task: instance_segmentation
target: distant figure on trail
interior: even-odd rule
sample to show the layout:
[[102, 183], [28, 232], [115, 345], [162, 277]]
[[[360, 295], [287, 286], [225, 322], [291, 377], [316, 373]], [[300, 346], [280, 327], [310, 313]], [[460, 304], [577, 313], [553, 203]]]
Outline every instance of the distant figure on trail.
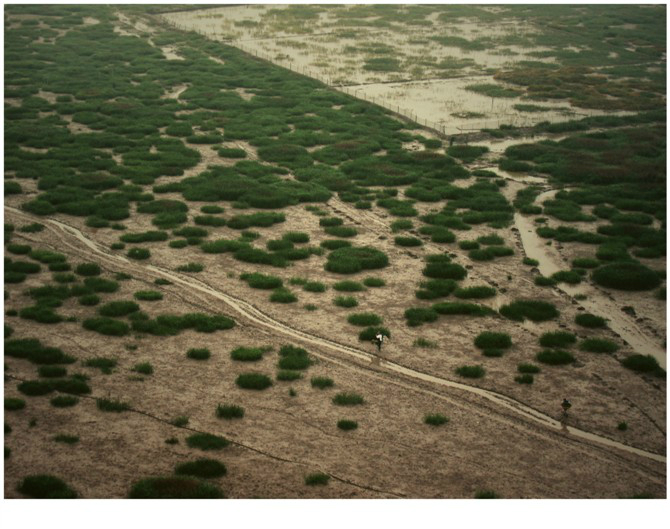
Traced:
[[384, 336], [381, 332], [378, 332], [375, 337], [376, 338], [372, 341], [377, 345], [378, 351], [379, 352], [381, 352], [381, 347], [383, 342]]
[[563, 410], [563, 417], [567, 419], [568, 411], [571, 407], [572, 406], [570, 401], [566, 398], [564, 398], [562, 403], [561, 406]]

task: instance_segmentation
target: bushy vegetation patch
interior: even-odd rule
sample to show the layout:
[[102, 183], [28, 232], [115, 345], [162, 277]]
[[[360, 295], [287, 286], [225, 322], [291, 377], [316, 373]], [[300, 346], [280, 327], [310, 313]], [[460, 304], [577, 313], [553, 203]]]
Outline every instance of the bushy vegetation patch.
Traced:
[[423, 242], [419, 239], [414, 237], [406, 236], [398, 236], [394, 238], [395, 244], [399, 246], [408, 247], [413, 247], [422, 246]]
[[533, 375], [528, 373], [524, 373], [524, 374], [519, 375], [514, 378], [515, 382], [519, 383], [520, 384], [533, 384], [534, 380], [534, 376]]
[[283, 286], [283, 281], [279, 277], [257, 273], [246, 273], [239, 276], [242, 280], [246, 281], [251, 288], [262, 289], [267, 289], [269, 290], [279, 288]]
[[67, 376], [67, 369], [64, 367], [56, 365], [44, 365], [38, 367], [38, 376], [45, 378], [59, 378]]
[[485, 374], [485, 369], [480, 365], [476, 365], [472, 366], [463, 366], [459, 367], [455, 370], [456, 374], [465, 378], [482, 378]]
[[330, 475], [322, 473], [314, 473], [310, 474], [305, 477], [305, 485], [312, 486], [323, 485], [323, 486], [327, 485], [327, 484], [330, 479]]
[[627, 368], [637, 372], [650, 374], [661, 377], [665, 377], [665, 371], [660, 366], [657, 360], [652, 355], [645, 355], [637, 354], [627, 357], [622, 361], [622, 365]]
[[450, 420], [445, 416], [436, 412], [435, 414], [428, 414], [424, 416], [424, 423], [433, 426], [439, 426], [447, 423]]
[[312, 363], [306, 350], [302, 348], [290, 345], [285, 345], [280, 348], [279, 354], [280, 358], [278, 365], [279, 369], [298, 370], [303, 370], [308, 368]]
[[496, 294], [496, 289], [492, 287], [484, 286], [471, 286], [473, 287], [458, 288], [454, 291], [454, 295], [458, 298], [463, 299], [483, 299], [495, 296]]
[[208, 360], [211, 356], [211, 351], [206, 348], [192, 348], [187, 351], [187, 357], [191, 359], [198, 360]]
[[101, 317], [99, 318], [91, 318], [84, 320], [83, 324], [82, 324], [85, 329], [97, 332], [104, 335], [113, 336], [126, 336], [130, 331], [129, 325], [124, 322], [107, 317]]
[[494, 314], [496, 312], [486, 306], [469, 303], [459, 302], [442, 302], [432, 305], [432, 310], [442, 315], [457, 315], [480, 316], [485, 316]]
[[383, 268], [389, 264], [388, 257], [382, 252], [373, 248], [369, 247], [344, 247], [334, 250], [328, 255], [328, 259], [324, 267], [328, 271], [343, 274], [351, 274], [366, 270]]
[[351, 247], [352, 243], [349, 241], [338, 239], [328, 239], [321, 242], [320, 246], [328, 250], [335, 250], [346, 247]]
[[186, 438], [186, 442], [189, 447], [199, 449], [204, 451], [215, 450], [219, 450], [226, 447], [230, 444], [228, 440], [223, 437], [211, 434], [203, 433], [194, 434]]
[[152, 365], [151, 364], [147, 362], [142, 362], [144, 363], [139, 363], [134, 365], [132, 369], [132, 371], [145, 375], [149, 375], [153, 374], [154, 370]]
[[100, 357], [91, 358], [84, 361], [83, 365], [87, 367], [91, 367], [100, 369], [104, 374], [110, 374], [115, 366], [116, 368], [117, 362], [115, 359]]
[[322, 390], [333, 386], [334, 382], [332, 378], [321, 376], [319, 377], [312, 377], [310, 382], [312, 387], [317, 388]]
[[420, 290], [416, 291], [416, 297], [420, 299], [430, 300], [448, 296], [456, 289], [457, 285], [456, 281], [452, 279], [432, 279], [432, 280], [421, 282], [420, 286]]
[[5, 411], [16, 411], [25, 408], [25, 401], [24, 399], [9, 397], [5, 397], [4, 402], [4, 407]]
[[347, 406], [360, 405], [365, 403], [364, 398], [360, 395], [356, 393], [352, 392], [342, 392], [337, 394], [332, 398], [332, 402], [337, 405], [343, 406]]
[[470, 240], [461, 240], [458, 244], [460, 249], [465, 250], [476, 250], [480, 248], [480, 246], [478, 242]]
[[573, 354], [567, 351], [561, 350], [543, 350], [536, 355], [536, 359], [540, 362], [550, 365], [564, 365], [573, 363], [575, 360]]
[[580, 313], [575, 316], [575, 323], [583, 327], [592, 328], [601, 328], [606, 326], [606, 321], [604, 318], [587, 313]]
[[112, 317], [120, 317], [125, 316], [134, 312], [139, 311], [140, 308], [138, 304], [132, 301], [113, 301], [101, 306], [98, 311], [101, 316]]
[[505, 349], [511, 347], [512, 343], [511, 338], [508, 334], [498, 332], [486, 331], [481, 333], [476, 337], [474, 342], [475, 346], [481, 349]]
[[503, 305], [499, 310], [500, 314], [509, 319], [517, 321], [523, 321], [526, 319], [537, 322], [544, 321], [558, 317], [559, 312], [552, 303], [536, 300], [517, 300], [510, 304]]
[[134, 293], [135, 299], [142, 301], [157, 301], [163, 299], [163, 295], [161, 292], [150, 290], [143, 291], [138, 291]]
[[52, 406], [60, 408], [71, 407], [75, 405], [79, 402], [79, 399], [76, 397], [68, 395], [59, 395], [59, 396], [52, 398], [50, 402]]
[[83, 263], [76, 266], [75, 271], [78, 275], [85, 276], [95, 276], [100, 275], [101, 271], [99, 264], [93, 263]]
[[592, 274], [592, 279], [598, 284], [605, 287], [628, 291], [649, 290], [656, 288], [661, 284], [661, 280], [655, 272], [647, 267], [638, 263], [630, 262], [619, 262], [603, 266], [595, 270]]
[[334, 299], [333, 303], [337, 306], [345, 308], [352, 308], [358, 306], [358, 301], [352, 296], [338, 296]]
[[282, 381], [293, 381], [302, 378], [302, 374], [298, 371], [290, 370], [283, 369], [278, 371], [276, 376], [277, 380]]
[[267, 350], [267, 348], [257, 347], [239, 347], [231, 351], [231, 358], [236, 361], [249, 362], [258, 361], [262, 359], [264, 354]]
[[296, 295], [288, 289], [284, 287], [280, 287], [273, 290], [273, 291], [270, 297], [270, 301], [276, 303], [282, 303], [284, 304], [297, 302], [298, 299]]
[[556, 272], [550, 276], [553, 281], [557, 283], [561, 282], [573, 285], [581, 283], [581, 276], [578, 272], [567, 270]]
[[244, 409], [237, 405], [218, 405], [216, 411], [216, 416], [220, 418], [227, 419], [235, 419], [244, 417]]
[[377, 315], [373, 313], [356, 313], [348, 316], [347, 320], [350, 324], [358, 326], [371, 326], [378, 325], [382, 323], [382, 318]]
[[376, 277], [367, 277], [363, 280], [363, 284], [367, 287], [373, 288], [377, 288], [382, 287], [386, 285], [386, 283], [383, 279]]
[[96, 399], [96, 404], [98, 409], [105, 412], [111, 412], [118, 413], [126, 411], [130, 409], [130, 407], [127, 403], [117, 400], [113, 400], [101, 398]]
[[358, 428], [358, 424], [357, 421], [350, 420], [346, 419], [340, 419], [342, 420], [338, 420], [337, 425], [338, 428], [344, 431], [349, 431], [354, 430]]
[[450, 263], [448, 256], [438, 256], [442, 258], [438, 260], [429, 261], [423, 270], [423, 275], [430, 278], [439, 279], [452, 279], [457, 281], [464, 279], [467, 275], [467, 270], [460, 265], [454, 263]]
[[77, 493], [59, 478], [51, 475], [31, 475], [24, 478], [17, 489], [22, 495], [36, 499], [73, 499], [77, 498]]
[[200, 263], [191, 263], [193, 262], [178, 266], [175, 270], [180, 272], [195, 273], [200, 272], [204, 270], [204, 266]]
[[220, 488], [212, 484], [188, 477], [180, 476], [172, 476], [168, 477], [154, 477], [143, 479], [133, 484], [128, 497], [131, 499], [220, 499], [225, 497]]
[[126, 243], [133, 243], [154, 242], [165, 241], [169, 238], [167, 232], [163, 231], [146, 231], [148, 232], [134, 233], [127, 233], [120, 236], [120, 241]]
[[176, 335], [183, 330], [192, 329], [197, 332], [210, 333], [220, 330], [227, 330], [232, 328], [236, 325], [233, 320], [222, 315], [216, 315], [210, 316], [205, 314], [195, 313], [190, 313], [182, 315], [176, 315], [166, 314], [157, 316], [155, 319], [135, 319], [132, 323], [133, 330], [139, 332], [144, 332], [158, 336]]
[[576, 258], [572, 260], [572, 266], [575, 268], [582, 268], [589, 269], [596, 268], [602, 264], [598, 259], [588, 258]]
[[518, 364], [517, 369], [518, 372], [524, 374], [536, 374], [540, 372], [540, 368], [537, 366], [533, 364], [527, 363], [520, 363], [522, 364]]
[[320, 293], [325, 292], [327, 288], [325, 284], [317, 281], [309, 281], [303, 285], [303, 289], [309, 292]]
[[576, 343], [576, 336], [572, 333], [565, 331], [557, 331], [553, 332], [547, 332], [541, 335], [539, 342], [541, 346], [546, 347], [553, 348], [568, 347]]
[[192, 476], [206, 479], [211, 478], [217, 478], [226, 475], [227, 470], [224, 464], [217, 460], [202, 458], [195, 461], [179, 464], [175, 468], [175, 474]]
[[338, 282], [333, 285], [333, 289], [343, 292], [357, 292], [364, 291], [365, 287], [361, 283], [354, 281], [346, 280], [348, 281], [342, 281]]
[[271, 386], [272, 386], [272, 380], [266, 375], [259, 373], [244, 373], [237, 376], [236, 383], [241, 389], [259, 390], [263, 390]]
[[580, 350], [585, 351], [599, 353], [613, 353], [619, 350], [619, 347], [616, 343], [606, 339], [596, 338], [589, 338], [582, 341], [579, 346]]
[[151, 254], [149, 250], [144, 248], [131, 248], [126, 255], [130, 258], [136, 260], [145, 260], [149, 258]]

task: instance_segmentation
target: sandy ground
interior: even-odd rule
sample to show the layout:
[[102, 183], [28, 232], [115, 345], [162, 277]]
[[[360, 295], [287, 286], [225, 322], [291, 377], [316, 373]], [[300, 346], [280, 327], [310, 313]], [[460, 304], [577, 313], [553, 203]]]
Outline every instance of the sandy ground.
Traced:
[[[227, 312], [240, 324], [233, 330], [207, 335], [185, 332], [173, 338], [104, 338], [81, 329], [77, 323], [62, 323], [50, 329], [47, 341], [82, 359], [95, 355], [116, 357], [120, 363], [111, 376], [89, 368], [70, 369], [89, 373], [94, 396], [121, 398], [140, 412], [107, 415], [97, 410], [89, 398], [70, 410], [51, 409], [45, 397], [28, 397], [27, 409], [9, 414], [7, 420], [14, 430], [6, 440], [13, 453], [7, 462], [5, 495], [15, 496], [13, 488], [28, 469], [61, 475], [86, 497], [122, 497], [132, 481], [143, 476], [169, 472], [175, 463], [200, 455], [183, 444], [185, 433], [165, 422], [178, 415], [190, 416], [189, 428], [223, 435], [248, 447], [233, 445], [221, 453], [230, 473], [219, 482], [230, 497], [471, 497], [476, 490], [491, 489], [506, 497], [620, 497], [645, 491], [664, 496], [664, 465], [602, 445], [588, 443], [559, 430], [540, 425], [467, 392], [440, 388], [388, 372], [384, 367], [352, 359], [313, 344], [307, 348], [319, 359], [300, 382], [279, 382], [261, 394], [237, 389], [233, 382], [237, 374], [248, 370], [273, 373], [276, 351], [251, 368], [231, 361], [228, 352], [237, 346], [279, 345], [292, 342], [266, 325], [260, 327], [200, 292], [168, 285], [162, 302], [141, 304], [148, 313], [199, 311]], [[293, 317], [297, 307], [274, 309], [260, 298], [268, 295], [248, 288], [239, 280], [209, 273], [206, 282], [233, 295], [242, 294], [247, 304], [260, 305], [273, 321], [296, 323], [307, 333], [320, 334], [306, 323], [319, 317]], [[601, 413], [612, 418], [612, 390], [606, 363], [598, 367], [602, 381], [596, 386], [583, 376], [542, 374], [550, 381], [586, 391], [590, 399], [602, 392]], [[70, 255], [72, 263], [91, 258], [90, 249], [72, 236], [50, 229], [26, 236], [36, 246], [54, 246]], [[127, 271], [135, 277], [110, 298], [127, 299], [138, 289], [155, 288], [145, 267], [101, 257], [105, 272]], [[641, 417], [632, 421], [624, 442], [662, 452], [661, 433], [654, 434], [647, 418], [629, 402], [628, 411]], [[401, 362], [442, 376], [445, 350], [412, 350]], [[337, 408], [329, 398], [337, 390], [356, 391], [364, 395], [367, 404], [353, 409]], [[218, 403], [236, 403], [246, 408], [245, 418], [232, 424], [215, 418], [214, 410]], [[539, 382], [524, 395], [511, 395], [541, 410], [553, 389]], [[35, 378], [35, 368], [26, 362], [8, 358], [8, 374], [19, 379]], [[331, 486], [315, 489], [303, 485], [302, 476], [318, 470], [332, 474]], [[12, 318], [17, 336], [44, 336], [41, 325]], [[130, 375], [129, 367], [140, 361], [150, 361], [157, 372], [141, 381]], [[211, 348], [214, 356], [203, 364], [186, 359], [185, 350], [194, 346]], [[452, 420], [436, 430], [420, 422], [425, 413], [442, 412]], [[329, 375], [337, 386], [323, 392], [309, 387], [308, 376]], [[649, 383], [632, 375], [623, 385], [638, 395], [653, 392]], [[575, 412], [570, 425], [594, 430], [595, 405], [588, 420], [583, 411]], [[50, 439], [58, 433], [79, 434], [81, 441], [75, 446], [59, 445]], [[68, 300], [60, 312], [82, 318], [92, 311]], [[343, 433], [334, 424], [341, 417], [359, 421], [359, 430]], [[330, 331], [321, 334], [361, 347], [336, 331], [340, 325], [330, 317]], [[404, 338], [395, 336], [384, 357], [393, 361]], [[26, 285], [10, 287], [9, 309]], [[17, 395], [14, 377], [5, 382], [7, 396]], [[642, 429], [656, 443], [646, 444], [634, 434]], [[164, 439], [174, 435], [180, 439], [180, 445], [164, 445]], [[220, 263], [223, 270], [242, 271], [244, 267]], [[656, 405], [663, 409], [663, 391], [657, 390]], [[293, 386], [299, 395], [289, 398], [287, 386]], [[153, 257], [152, 262], [162, 268], [168, 263]], [[35, 443], [20, 442], [23, 435], [30, 435]], [[427, 354], [443, 358], [439, 363], [426, 358]], [[32, 418], [38, 419], [35, 428], [25, 424]], [[494, 370], [483, 380], [498, 379]], [[10, 209], [6, 219], [19, 221]], [[616, 439], [613, 426], [605, 436]], [[652, 395], [640, 401], [651, 406]], [[95, 469], [95, 477], [80, 469]], [[593, 476], [607, 477], [594, 484]]]

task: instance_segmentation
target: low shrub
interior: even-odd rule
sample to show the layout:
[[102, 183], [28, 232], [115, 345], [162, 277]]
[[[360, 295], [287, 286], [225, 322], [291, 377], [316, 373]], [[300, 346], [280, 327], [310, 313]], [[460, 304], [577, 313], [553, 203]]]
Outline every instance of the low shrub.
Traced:
[[270, 302], [280, 303], [284, 303], [284, 304], [297, 302], [299, 298], [288, 289], [284, 287], [280, 287], [273, 290], [273, 291], [270, 297]]
[[383, 279], [375, 277], [368, 277], [363, 280], [363, 284], [368, 287], [375, 288], [377, 288], [382, 287], [386, 285], [386, 283]]
[[324, 248], [328, 250], [336, 250], [341, 248], [350, 247], [352, 246], [351, 242], [343, 240], [337, 239], [328, 239], [320, 242], [320, 247]]
[[100, 275], [101, 271], [100, 266], [95, 263], [83, 263], [76, 266], [75, 271], [78, 275], [87, 276], [95, 276]]
[[84, 306], [94, 306], [100, 303], [100, 298], [98, 295], [94, 294], [87, 294], [89, 295], [84, 295], [78, 298], [79, 303]]
[[197, 273], [203, 271], [205, 266], [200, 263], [196, 263], [190, 262], [186, 264], [178, 266], [175, 270], [180, 272], [193, 273]]
[[495, 234], [485, 235], [481, 236], [476, 239], [477, 242], [483, 245], [503, 245], [504, 241], [501, 237]]
[[415, 247], [422, 246], [423, 242], [419, 239], [414, 237], [406, 236], [398, 236], [394, 238], [395, 244], [399, 246], [408, 247]]
[[332, 398], [332, 402], [337, 405], [346, 406], [361, 405], [365, 402], [362, 396], [356, 393], [350, 392], [342, 392], [337, 394]]
[[242, 407], [235, 405], [218, 405], [216, 411], [216, 416], [220, 418], [231, 420], [231, 419], [242, 418], [244, 417], [244, 410]]
[[429, 308], [421, 307], [416, 308], [410, 308], [405, 311], [404, 315], [407, 321], [407, 325], [411, 327], [419, 326], [425, 323], [435, 322], [439, 316], [437, 312]]
[[97, 332], [104, 335], [113, 336], [126, 336], [130, 331], [130, 327], [126, 323], [107, 317], [102, 317], [98, 318], [91, 318], [84, 320], [83, 324], [82, 324], [85, 329]]
[[382, 318], [377, 315], [373, 313], [356, 313], [348, 316], [347, 320], [350, 324], [358, 326], [371, 326], [378, 325], [382, 323]]
[[660, 366], [657, 360], [652, 355], [645, 355], [637, 354], [627, 357], [622, 361], [622, 365], [627, 368], [637, 372], [650, 374], [661, 377], [665, 376], [665, 371]]
[[310, 292], [320, 293], [325, 292], [326, 288], [327, 288], [326, 285], [320, 282], [315, 281], [311, 281], [304, 284], [303, 287], [304, 290]]
[[236, 383], [241, 389], [262, 390], [272, 386], [272, 380], [266, 375], [259, 373], [244, 373], [237, 376]]
[[216, 460], [202, 458], [195, 461], [176, 465], [175, 470], [175, 474], [180, 475], [188, 475], [207, 479], [208, 478], [217, 478], [226, 475], [227, 470], [224, 464]]
[[616, 343], [606, 339], [596, 338], [589, 338], [582, 341], [579, 346], [580, 350], [589, 352], [600, 353], [613, 353], [619, 350], [619, 346]]
[[483, 299], [495, 296], [496, 294], [496, 289], [492, 287], [484, 286], [474, 286], [470, 287], [458, 288], [454, 291], [454, 295], [458, 298], [463, 299]]
[[475, 346], [481, 349], [505, 349], [511, 347], [512, 343], [511, 338], [508, 334], [497, 332], [486, 331], [479, 334], [474, 341]]
[[463, 241], [459, 241], [459, 248], [463, 250], [476, 250], [480, 248], [480, 246], [478, 242], [470, 240], [461, 240]]
[[302, 374], [298, 371], [289, 370], [283, 369], [285, 370], [279, 370], [277, 373], [276, 379], [280, 381], [293, 381], [302, 378]]
[[536, 359], [540, 362], [550, 365], [564, 365], [572, 363], [575, 361], [573, 354], [567, 351], [561, 350], [544, 350], [536, 354]]
[[342, 292], [359, 292], [365, 290], [364, 286], [359, 282], [353, 281], [347, 280], [349, 281], [342, 281], [338, 282], [333, 285], [333, 289]]
[[138, 304], [132, 301], [113, 301], [101, 306], [98, 311], [101, 316], [112, 317], [121, 317], [139, 311], [140, 308]]
[[602, 264], [598, 259], [588, 258], [576, 258], [572, 260], [572, 266], [575, 268], [582, 268], [589, 269], [596, 268]]
[[534, 381], [534, 377], [533, 375], [528, 373], [524, 373], [524, 374], [516, 376], [514, 379], [516, 383], [523, 384], [532, 384]]
[[552, 287], [556, 285], [556, 281], [552, 278], [539, 275], [534, 278], [534, 284], [538, 286], [545, 287]]
[[96, 404], [98, 409], [105, 412], [113, 412], [118, 413], [126, 411], [130, 409], [130, 406], [126, 403], [121, 401], [115, 400], [111, 400], [100, 398], [96, 400]]
[[25, 408], [25, 400], [19, 398], [5, 397], [4, 402], [4, 409], [7, 411], [16, 411]]
[[163, 295], [161, 292], [150, 290], [143, 291], [138, 291], [134, 293], [134, 298], [141, 301], [155, 301], [163, 299]]
[[358, 302], [355, 297], [349, 296], [339, 296], [334, 299], [333, 303], [337, 306], [345, 308], [352, 308], [358, 306]]
[[211, 353], [209, 349], [205, 348], [192, 348], [187, 351], [187, 357], [191, 359], [198, 360], [206, 360], [211, 357]]
[[60, 408], [71, 407], [75, 405], [79, 402], [79, 399], [76, 397], [68, 395], [61, 395], [51, 399], [50, 402], [52, 406]]
[[337, 422], [337, 427], [340, 429], [345, 431], [349, 431], [354, 430], [358, 428], [358, 424], [357, 422], [352, 420], [342, 419]]
[[356, 236], [358, 232], [356, 228], [348, 226], [331, 226], [324, 228], [325, 233], [334, 237], [346, 238], [350, 238]]
[[126, 255], [130, 258], [136, 260], [147, 260], [150, 256], [150, 250], [143, 248], [131, 248]]
[[262, 359], [265, 349], [263, 348], [239, 347], [231, 351], [231, 357], [233, 360], [247, 362], [258, 361]]
[[200, 211], [206, 214], [220, 214], [225, 212], [224, 208], [214, 205], [205, 205], [200, 208]]
[[443, 302], [432, 305], [432, 310], [442, 315], [458, 315], [481, 316], [493, 315], [496, 312], [486, 306], [469, 303], [459, 302]]
[[305, 477], [305, 485], [311, 486], [322, 485], [326, 486], [330, 478], [329, 474], [320, 473], [316, 473], [310, 474]]
[[433, 426], [439, 426], [448, 422], [449, 422], [449, 419], [443, 415], [435, 413], [437, 414], [428, 414], [424, 416], [424, 423]]
[[282, 235], [282, 240], [288, 241], [292, 243], [299, 244], [309, 243], [310, 238], [308, 234], [304, 232], [287, 232]]
[[61, 479], [50, 475], [31, 475], [24, 478], [17, 489], [20, 493], [28, 497], [36, 499], [73, 499], [77, 498], [77, 493], [72, 489]]
[[262, 289], [276, 289], [283, 286], [283, 281], [278, 277], [270, 275], [266, 275], [259, 273], [245, 273], [239, 277], [246, 282], [251, 288]]
[[601, 286], [621, 290], [629, 291], [650, 290], [656, 288], [661, 284], [661, 280], [655, 272], [647, 267], [638, 263], [632, 262], [616, 262], [601, 267], [595, 270], [591, 276], [594, 281]]
[[522, 364], [518, 364], [517, 369], [518, 372], [524, 374], [535, 374], [540, 372], [540, 368], [537, 366], [533, 364], [527, 363], [520, 363]]
[[581, 326], [589, 328], [601, 328], [606, 326], [606, 321], [604, 318], [587, 313], [582, 313], [575, 316], [575, 323]]
[[536, 259], [525, 257], [522, 262], [525, 265], [536, 267], [539, 266], [539, 261]]
[[197, 434], [194, 434], [186, 438], [186, 442], [189, 447], [199, 449], [204, 451], [215, 450], [219, 450], [226, 447], [230, 444], [228, 440], [223, 437], [206, 433], [201, 433]]
[[386, 337], [390, 339], [391, 333], [387, 328], [383, 327], [368, 327], [359, 333], [359, 341], [371, 341], [375, 338], [378, 333], [380, 333]]
[[579, 284], [581, 281], [581, 275], [577, 272], [570, 270], [564, 270], [553, 273], [550, 278], [559, 284], [561, 282], [574, 285], [575, 284]]
[[38, 367], [38, 376], [45, 378], [59, 378], [67, 376], [67, 369], [64, 367], [56, 365], [44, 365]]
[[116, 281], [104, 279], [97, 277], [89, 277], [84, 280], [84, 285], [95, 292], [102, 293], [112, 293], [118, 291], [119, 285]]
[[547, 320], [558, 317], [559, 312], [554, 305], [548, 302], [536, 300], [517, 300], [510, 304], [503, 305], [499, 310], [500, 314], [509, 319], [517, 321], [523, 321], [526, 319], [537, 322]]
[[467, 270], [459, 264], [451, 263], [445, 261], [429, 262], [423, 270], [423, 275], [430, 278], [439, 279], [452, 279], [457, 281], [464, 279], [467, 275]]
[[76, 436], [64, 434], [61, 434], [54, 436], [53, 440], [57, 442], [59, 442], [67, 444], [75, 444], [80, 441], [79, 440], [79, 436]]
[[86, 367], [91, 367], [100, 369], [104, 374], [110, 374], [113, 368], [117, 366], [117, 360], [113, 359], [101, 357], [97, 357], [95, 358], [91, 358], [84, 361], [83, 364]]
[[328, 377], [312, 377], [310, 382], [312, 387], [320, 389], [324, 389], [334, 386], [334, 380]]
[[628, 428], [628, 424], [626, 421], [622, 421], [618, 423], [617, 428], [620, 431], [626, 431]]
[[563, 347], [567, 347], [575, 343], [576, 343], [576, 336], [572, 333], [564, 331], [558, 331], [554, 332], [546, 332], [538, 339], [541, 346], [550, 348]]
[[280, 359], [278, 365], [279, 369], [294, 370], [300, 370], [307, 369], [312, 363], [306, 350], [302, 348], [289, 345], [283, 345], [280, 349], [279, 353]]
[[460, 376], [466, 378], [482, 378], [485, 374], [485, 369], [480, 365], [476, 365], [472, 366], [463, 366], [459, 367], [454, 371]]
[[132, 369], [132, 371], [140, 373], [140, 374], [149, 375], [153, 374], [154, 370], [152, 365], [147, 362], [143, 362], [145, 363], [139, 363], [134, 365]]
[[181, 476], [171, 476], [169, 477], [152, 477], [141, 480], [133, 484], [128, 497], [131, 499], [220, 499], [225, 497], [220, 488], [210, 483], [199, 481], [193, 478]]

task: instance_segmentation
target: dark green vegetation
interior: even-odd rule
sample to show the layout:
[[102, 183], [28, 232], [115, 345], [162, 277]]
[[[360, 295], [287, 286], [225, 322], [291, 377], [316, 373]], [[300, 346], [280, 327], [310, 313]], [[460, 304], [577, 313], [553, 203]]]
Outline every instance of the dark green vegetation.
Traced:
[[540, 362], [550, 365], [561, 365], [570, 364], [574, 362], [574, 358], [573, 354], [567, 351], [561, 350], [544, 350], [536, 354], [536, 359]]
[[344, 247], [334, 250], [328, 255], [328, 259], [324, 267], [328, 271], [341, 274], [351, 274], [359, 272], [363, 270], [383, 268], [389, 264], [388, 257], [382, 252], [370, 247], [355, 247]]
[[79, 399], [76, 397], [68, 395], [60, 395], [49, 400], [52, 406], [60, 408], [71, 407], [75, 405], [79, 402]]
[[589, 328], [601, 328], [606, 326], [606, 319], [587, 313], [582, 313], [575, 316], [575, 323], [581, 326]]
[[[143, 479], [133, 484], [128, 497], [131, 499], [217, 499], [224, 498], [223, 492], [215, 485], [189, 477], [179, 476], [172, 476], [168, 477], [154, 477]], [[202, 466], [196, 466], [196, 470], [202, 470]], [[193, 469], [189, 466], [187, 470]]]
[[224, 464], [214, 459], [201, 458], [194, 461], [178, 464], [175, 468], [175, 474], [191, 476], [202, 478], [217, 478], [226, 475], [227, 470]]
[[459, 367], [455, 370], [456, 374], [465, 378], [482, 378], [485, 374], [485, 369], [480, 365], [473, 366], [463, 366]]
[[255, 390], [263, 390], [273, 385], [269, 376], [259, 373], [243, 373], [238, 376], [235, 383], [241, 388]]
[[121, 401], [101, 398], [96, 399], [96, 404], [98, 409], [105, 412], [113, 412], [118, 413], [126, 411], [130, 409], [130, 406], [126, 403]]
[[206, 348], [192, 348], [187, 351], [187, 357], [191, 359], [198, 360], [206, 360], [210, 358], [211, 354], [210, 350]]
[[337, 405], [346, 406], [361, 405], [365, 402], [362, 396], [356, 393], [352, 392], [342, 392], [337, 394], [332, 398], [332, 402]]
[[[495, 350], [506, 349], [512, 346], [511, 338], [508, 334], [490, 331], [486, 331], [479, 334], [474, 341], [475, 346], [483, 350], [486, 355], [487, 350]], [[493, 356], [497, 356], [495, 353]]]
[[5, 397], [4, 402], [4, 409], [7, 411], [14, 411], [19, 410], [25, 408], [25, 400], [18, 398]]
[[250, 347], [239, 347], [231, 351], [231, 359], [244, 362], [250, 362], [262, 360], [264, 352], [268, 349], [257, 347], [256, 348]]
[[503, 305], [499, 310], [500, 314], [511, 320], [520, 321], [527, 319], [537, 322], [544, 321], [558, 317], [559, 312], [552, 303], [536, 300], [517, 300], [510, 304]]
[[649, 290], [656, 288], [661, 284], [661, 280], [654, 271], [638, 263], [630, 262], [621, 262], [605, 265], [595, 270], [592, 274], [593, 280], [598, 284], [605, 287], [628, 291]]
[[334, 386], [334, 380], [328, 377], [312, 377], [310, 382], [312, 387], [320, 389], [324, 389]]
[[308, 368], [312, 363], [306, 350], [302, 348], [290, 345], [283, 345], [280, 349], [279, 353], [280, 359], [278, 363], [278, 367], [283, 370], [303, 370]]
[[349, 296], [337, 296], [334, 300], [334, 305], [345, 308], [352, 308], [358, 306], [358, 302], [355, 297]]
[[342, 420], [338, 420], [337, 425], [338, 428], [345, 431], [349, 431], [354, 430], [358, 428], [358, 422], [356, 421], [345, 419], [340, 419]]
[[218, 405], [216, 411], [217, 417], [225, 419], [229, 419], [244, 418], [244, 410], [242, 407], [235, 405]]
[[576, 336], [572, 333], [564, 331], [557, 331], [553, 332], [547, 332], [542, 335], [539, 340], [540, 345], [551, 348], [560, 347], [567, 347], [576, 343]]
[[64, 481], [57, 477], [49, 475], [32, 475], [24, 478], [17, 489], [23, 495], [31, 498], [40, 499], [72, 499], [77, 498], [77, 493], [68, 486]]
[[327, 474], [319, 472], [317, 473], [313, 473], [305, 476], [305, 485], [313, 486], [318, 485], [326, 485], [331, 477]]
[[585, 351], [599, 353], [613, 353], [618, 351], [619, 347], [616, 343], [606, 339], [598, 338], [589, 338], [582, 341], [579, 346], [580, 350]]
[[199, 449], [204, 451], [217, 450], [224, 448], [230, 444], [228, 440], [222, 437], [205, 433], [197, 433], [199, 434], [194, 434], [186, 438], [186, 442], [189, 447]]
[[636, 354], [628, 357], [622, 361], [622, 365], [627, 368], [635, 371], [661, 377], [665, 377], [665, 370], [661, 368], [657, 361], [653, 356]]
[[448, 422], [450, 420], [442, 414], [427, 414], [424, 418], [424, 423], [433, 426], [439, 426]]
[[60, 434], [53, 437], [54, 441], [59, 442], [66, 444], [75, 444], [80, 441], [79, 440], [79, 436], [75, 436], [66, 434]]

